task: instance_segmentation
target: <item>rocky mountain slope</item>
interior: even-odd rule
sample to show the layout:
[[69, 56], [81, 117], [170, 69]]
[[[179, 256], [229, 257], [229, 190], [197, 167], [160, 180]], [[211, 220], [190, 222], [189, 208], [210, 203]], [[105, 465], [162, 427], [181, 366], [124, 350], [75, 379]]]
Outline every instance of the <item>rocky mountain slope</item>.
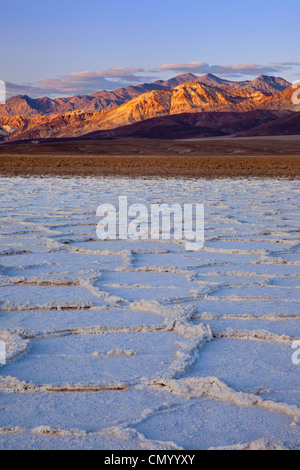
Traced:
[[241, 136], [249, 137], [254, 136], [265, 136], [288, 135], [300, 135], [300, 112], [285, 115], [273, 121], [262, 123], [259, 126], [251, 128], [247, 131], [242, 132]]
[[212, 74], [208, 74], [198, 78], [197, 81], [206, 85], [219, 87], [223, 88], [227, 88], [240, 89], [253, 92], [254, 91], [260, 91], [264, 93], [274, 94], [274, 93], [283, 91], [284, 90], [291, 86], [291, 83], [279, 77], [277, 77], [262, 75], [258, 77], [252, 81], [234, 81], [224, 80]]
[[156, 90], [163, 90], [176, 87], [187, 82], [197, 82], [216, 87], [235, 89], [242, 89], [248, 91], [259, 91], [272, 94], [283, 90], [290, 86], [290, 83], [283, 79], [278, 77], [261, 76], [252, 81], [244, 81], [240, 82], [224, 80], [211, 74], [201, 77], [188, 73], [180, 75], [168, 80], [159, 80], [153, 83], [134, 86], [130, 86], [112, 91], [101, 91], [88, 95], [82, 95], [70, 97], [53, 99], [46, 97], [34, 99], [26, 95], [17, 96], [8, 99], [6, 105], [0, 105], [0, 116], [14, 116], [31, 117], [65, 113], [69, 113], [75, 111], [90, 113], [113, 109], [139, 96], [144, 93]]
[[294, 108], [291, 97], [294, 90], [290, 88], [272, 95], [258, 91], [253, 92], [239, 89], [226, 89], [213, 87], [195, 82], [186, 82], [172, 89], [149, 91], [112, 110], [93, 113], [74, 112], [55, 115], [29, 118], [19, 127], [5, 138], [9, 140], [67, 137], [75, 137], [99, 130], [112, 129], [153, 118], [184, 113], [245, 113], [256, 110], [269, 110], [274, 111], [281, 110], [288, 111]]
[[78, 138], [79, 139], [86, 140], [120, 139], [132, 137], [136, 138], [169, 139], [183, 139], [235, 135], [239, 135], [253, 129], [262, 127], [271, 123], [276, 123], [277, 121], [295, 114], [290, 111], [269, 111], [259, 110], [243, 113], [227, 112], [221, 113], [210, 112], [196, 113], [189, 113], [177, 114], [144, 120], [130, 125], [119, 127], [115, 129], [95, 131]]

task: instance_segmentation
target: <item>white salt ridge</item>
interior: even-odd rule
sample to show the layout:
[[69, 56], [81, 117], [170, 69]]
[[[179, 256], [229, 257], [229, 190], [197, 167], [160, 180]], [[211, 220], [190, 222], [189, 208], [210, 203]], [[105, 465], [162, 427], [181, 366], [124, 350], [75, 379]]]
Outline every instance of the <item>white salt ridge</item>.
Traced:
[[263, 302], [267, 302], [276, 300], [278, 302], [300, 302], [300, 299], [288, 299], [282, 298], [276, 299], [272, 297], [256, 296], [239, 296], [235, 295], [225, 296], [212, 296], [210, 297], [206, 295], [207, 296], [203, 296], [204, 299], [210, 301], [221, 300], [237, 302], [243, 301], [250, 302], [248, 301], [256, 302], [258, 301]]
[[197, 325], [191, 324], [190, 320], [194, 317], [196, 310], [193, 306], [188, 306], [176, 305], [171, 307], [166, 305], [163, 305], [156, 301], [141, 301], [137, 302], [132, 302], [129, 307], [134, 310], [156, 314], [165, 318], [164, 323], [168, 330], [173, 330], [187, 338], [192, 338], [197, 337], [202, 338], [203, 333], [209, 340], [212, 336], [211, 330], [206, 326], [201, 324]]
[[271, 321], [294, 320], [300, 320], [300, 314], [283, 314], [277, 313], [272, 315], [268, 314], [267, 315], [259, 314], [256, 315], [247, 313], [238, 315], [223, 314], [219, 314], [212, 312], [203, 312], [200, 314], [196, 314], [193, 319], [208, 320], [219, 320], [217, 319], [226, 320], [230, 320], [234, 319], [239, 320], [264, 320]]
[[17, 304], [8, 300], [7, 302], [0, 302], [0, 312], [28, 311], [41, 310], [65, 310], [69, 309], [70, 310], [74, 309], [75, 310], [93, 309], [102, 308], [94, 304], [91, 302], [83, 303], [85, 302], [51, 302], [41, 305], [34, 305], [29, 302], [22, 304]]
[[[40, 278], [36, 276], [33, 276], [27, 279], [23, 277], [16, 277], [8, 278], [10, 282], [18, 285], [39, 286], [78, 286], [83, 288], [90, 292], [94, 297], [102, 299], [106, 301], [111, 304], [116, 304], [120, 302], [125, 302], [125, 299], [115, 296], [111, 296], [106, 292], [99, 289], [92, 284], [93, 279], [88, 279], [76, 278], [72, 279], [66, 278]], [[0, 282], [1, 284], [1, 277]]]
[[150, 386], [166, 388], [170, 393], [177, 395], [185, 395], [191, 397], [200, 398], [207, 397], [222, 401], [230, 402], [238, 406], [247, 407], [257, 406], [272, 411], [285, 414], [292, 419], [294, 423], [298, 423], [300, 419], [300, 409], [295, 405], [291, 405], [284, 403], [280, 403], [270, 400], [264, 400], [259, 396], [249, 393], [237, 392], [215, 377], [207, 377], [205, 378], [190, 378], [174, 380], [171, 379], [154, 381], [149, 383]]
[[103, 435], [112, 435], [118, 439], [131, 441], [137, 438], [139, 442], [139, 448], [147, 450], [182, 450], [182, 448], [172, 442], [166, 442], [158, 441], [147, 439], [144, 435], [133, 428], [128, 428], [124, 427], [113, 427], [104, 431]]
[[38, 427], [28, 430], [17, 427], [7, 428], [0, 428], [0, 435], [19, 434], [33, 434], [45, 436], [73, 437], [80, 438], [106, 436], [112, 435], [118, 440], [123, 440], [132, 441], [136, 439], [138, 440], [140, 449], [150, 450], [182, 450], [182, 448], [177, 446], [175, 443], [158, 441], [147, 439], [144, 435], [132, 428], [118, 427], [113, 427], [100, 432], [89, 432], [78, 429], [66, 430], [58, 428], [51, 428], [51, 427], [42, 425]]
[[106, 334], [115, 334], [120, 333], [124, 334], [129, 333], [150, 333], [160, 331], [169, 331], [173, 329], [173, 327], [167, 328], [163, 326], [155, 325], [136, 325], [132, 326], [115, 327], [103, 326], [95, 326], [83, 328], [70, 328], [62, 330], [56, 330], [44, 331], [41, 333], [24, 333], [24, 338], [42, 338], [52, 336], [59, 337], [77, 335], [86, 336]]
[[107, 390], [125, 390], [128, 388], [128, 384], [125, 384], [120, 382], [116, 382], [108, 384], [70, 384], [68, 383], [59, 385], [47, 384], [37, 385], [30, 382], [22, 381], [14, 377], [7, 376], [7, 377], [0, 378], [0, 389], [1, 393], [33, 393], [40, 392], [38, 393], [53, 392], [68, 392], [73, 393], [84, 392], [88, 393], [93, 392], [99, 392]]
[[283, 445], [282, 443], [273, 443], [269, 441], [266, 439], [259, 439], [259, 440], [251, 442], [252, 443], [242, 444], [237, 444], [229, 446], [217, 447], [212, 447], [207, 450], [213, 451], [215, 450], [222, 451], [229, 451], [227, 450], [236, 451], [278, 451], [287, 450]]
[[287, 344], [291, 346], [294, 341], [300, 341], [299, 339], [291, 337], [285, 334], [281, 335], [278, 335], [265, 330], [250, 330], [252, 331], [244, 330], [236, 330], [229, 328], [225, 331], [221, 331], [213, 330], [214, 337], [219, 338], [236, 338], [245, 340], [260, 341], [265, 341], [278, 343], [283, 344]]

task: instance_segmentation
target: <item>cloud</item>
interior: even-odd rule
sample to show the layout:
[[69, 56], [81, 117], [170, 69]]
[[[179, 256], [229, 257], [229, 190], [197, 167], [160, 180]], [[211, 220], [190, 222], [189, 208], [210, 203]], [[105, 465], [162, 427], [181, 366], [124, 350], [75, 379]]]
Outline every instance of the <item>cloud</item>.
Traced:
[[130, 67], [126, 68], [121, 66], [116, 66], [104, 71], [91, 71], [73, 72], [65, 76], [45, 79], [36, 83], [28, 83], [20, 85], [14, 83], [6, 82], [7, 94], [7, 98], [18, 95], [28, 95], [34, 98], [44, 96], [53, 97], [79, 95], [88, 95], [100, 90], [114, 90], [119, 88], [144, 82], [148, 80], [153, 81], [156, 77], [157, 70], [146, 69], [139, 67]]
[[77, 95], [78, 94], [89, 94], [100, 89], [105, 89], [112, 90], [124, 86], [123, 83], [112, 82], [104, 78], [85, 81], [60, 79], [56, 78], [50, 78], [35, 84], [28, 83], [21, 85], [9, 82], [6, 82], [6, 86], [7, 98], [18, 95], [27, 95], [33, 98], [44, 96], [53, 97]]
[[138, 67], [131, 67], [115, 66], [103, 71], [86, 71], [74, 72], [60, 77], [52, 78], [47, 78], [36, 83], [28, 83], [20, 85], [12, 83], [6, 82], [7, 94], [7, 98], [18, 95], [28, 95], [33, 98], [47, 96], [51, 98], [76, 95], [88, 95], [100, 90], [113, 90], [130, 85], [135, 85], [141, 83], [150, 82], [158, 78], [158, 74], [170, 75], [171, 73], [176, 74], [189, 72], [201, 75], [209, 73], [240, 79], [249, 76], [257, 76], [262, 74], [271, 75], [283, 73], [296, 67], [300, 66], [300, 62], [283, 62], [271, 63], [267, 65], [248, 64], [226, 65], [210, 65], [204, 62], [196, 61], [197, 62], [170, 64], [163, 64], [158, 66], [153, 69]]
[[[92, 71], [74, 72], [70, 74], [63, 77], [62, 81], [67, 82], [73, 83], [82, 81], [83, 83], [88, 82], [91, 80], [95, 80], [103, 78], [107, 79], [107, 78], [131, 82], [140, 82], [145, 80], [145, 78], [155, 78], [152, 76], [148, 77], [137, 75], [138, 72], [144, 74], [150, 71], [149, 69], [144, 69], [139, 67], [133, 68], [125, 68], [121, 66], [115, 66], [117, 67], [112, 67], [106, 71]], [[151, 72], [155, 72], [152, 69]]]
[[192, 63], [164, 64], [157, 67], [158, 70], [163, 71], [170, 71], [184, 73], [188, 72], [193, 73], [204, 74], [208, 73], [231, 76], [240, 76], [268, 74], [280, 73], [286, 70], [289, 70], [294, 66], [300, 65], [298, 62], [288, 62], [274, 63], [267, 65], [248, 64], [226, 65], [210, 65], [204, 62], [190, 62]]
[[271, 65], [286, 66], [300, 66], [300, 63], [298, 62], [278, 62], [276, 63], [271, 63]]
[[200, 73], [206, 72], [206, 70], [208, 70], [210, 66], [206, 63], [202, 62], [190, 62], [192, 63], [183, 64], [185, 63], [177, 64], [163, 64], [158, 66], [157, 69], [167, 71], [165, 70], [171, 71], [169, 70], [176, 71], [197, 71]]
[[139, 67], [133, 68], [126, 68], [119, 66], [103, 71], [90, 71], [74, 72], [59, 78], [50, 78], [43, 80], [38, 83], [39, 87], [49, 92], [53, 95], [58, 93], [63, 94], [90, 94], [99, 90], [115, 90], [115, 89], [133, 84], [144, 82], [148, 79], [152, 80], [155, 76], [144, 76], [149, 71]]

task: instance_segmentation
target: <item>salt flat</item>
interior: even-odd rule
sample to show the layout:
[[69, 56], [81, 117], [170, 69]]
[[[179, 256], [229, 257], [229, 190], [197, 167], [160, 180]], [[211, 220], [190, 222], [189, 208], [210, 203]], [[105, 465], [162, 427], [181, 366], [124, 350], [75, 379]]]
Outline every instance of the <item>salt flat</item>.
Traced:
[[[72, 449], [202, 449], [236, 446], [300, 449], [300, 366], [292, 363], [292, 342], [300, 338], [300, 194], [298, 181], [274, 179], [192, 179], [52, 178], [13, 178], [0, 179], [0, 339], [7, 343], [8, 362], [0, 368], [0, 448]], [[186, 251], [183, 241], [165, 240], [99, 240], [96, 235], [96, 209], [100, 203], [117, 204], [119, 195], [127, 195], [130, 203], [205, 203], [205, 244], [201, 251]]]

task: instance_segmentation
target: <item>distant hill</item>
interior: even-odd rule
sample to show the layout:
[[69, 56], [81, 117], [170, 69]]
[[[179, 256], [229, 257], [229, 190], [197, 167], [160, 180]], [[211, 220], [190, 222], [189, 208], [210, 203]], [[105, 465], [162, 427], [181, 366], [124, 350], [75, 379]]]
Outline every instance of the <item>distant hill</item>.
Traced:
[[164, 87], [165, 88], [173, 88], [187, 82], [196, 81], [200, 78], [196, 75], [191, 73], [185, 73], [172, 78], [167, 80], [158, 80], [153, 83]]
[[90, 112], [94, 112], [113, 109], [148, 91], [165, 89], [165, 87], [157, 84], [142, 84], [144, 85], [131, 86], [113, 91], [100, 91], [90, 95], [81, 95], [65, 98], [51, 99], [47, 97], [33, 99], [26, 95], [21, 95], [7, 99], [6, 105], [0, 105], [0, 116], [15, 116], [32, 117], [72, 112], [73, 111]]
[[284, 90], [291, 86], [291, 83], [279, 77], [277, 77], [262, 75], [258, 77], [252, 81], [234, 81], [224, 80], [212, 74], [208, 74], [198, 78], [197, 81], [206, 85], [224, 88], [229, 88], [240, 89], [248, 91], [260, 91], [264, 93], [274, 94], [274, 93], [283, 91]]
[[181, 139], [235, 135], [240, 135], [240, 133], [267, 125], [294, 114], [293, 112], [271, 111], [258, 110], [244, 113], [225, 112], [217, 113], [212, 112], [175, 114], [156, 118], [152, 118], [129, 125], [116, 128], [117, 129], [95, 131], [78, 138], [86, 140], [117, 139], [131, 137], [142, 138], [165, 139]]
[[288, 135], [300, 135], [300, 112], [295, 113], [283, 116], [274, 121], [263, 123], [256, 127], [252, 128], [242, 133], [241, 136], [265, 136]]

